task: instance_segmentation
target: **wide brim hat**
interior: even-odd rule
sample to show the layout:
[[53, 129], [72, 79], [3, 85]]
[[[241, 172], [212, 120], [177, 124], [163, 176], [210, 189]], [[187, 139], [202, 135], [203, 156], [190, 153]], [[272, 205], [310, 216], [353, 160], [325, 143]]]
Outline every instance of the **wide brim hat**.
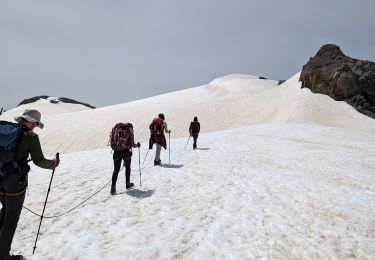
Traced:
[[35, 122], [39, 128], [43, 129], [44, 125], [41, 121], [41, 114], [38, 110], [30, 109], [26, 109], [22, 115], [15, 117], [14, 116], [14, 120], [18, 122], [18, 123], [23, 119], [24, 119], [30, 122]]

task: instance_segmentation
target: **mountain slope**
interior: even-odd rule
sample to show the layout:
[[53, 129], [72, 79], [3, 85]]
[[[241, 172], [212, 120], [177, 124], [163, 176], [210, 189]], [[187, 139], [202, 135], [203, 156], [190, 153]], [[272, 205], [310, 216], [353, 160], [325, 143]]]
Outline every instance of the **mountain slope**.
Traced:
[[133, 123], [135, 131], [135, 139], [143, 141], [147, 140], [149, 136], [149, 124], [158, 113], [164, 113], [169, 126], [172, 130], [171, 138], [175, 138], [187, 136], [189, 124], [194, 116], [198, 116], [203, 132], [209, 132], [255, 124], [272, 123], [297, 123], [316, 124], [334, 127], [369, 129], [375, 129], [375, 120], [360, 114], [344, 102], [338, 102], [324, 95], [314, 94], [309, 89], [301, 89], [298, 81], [299, 73], [277, 87], [277, 81], [263, 80], [253, 76], [241, 75], [231, 75], [216, 79], [207, 85], [197, 87], [122, 104], [90, 110], [42, 116], [46, 128], [39, 132], [46, 154], [54, 155], [57, 151], [64, 153], [102, 148], [106, 146], [110, 129], [117, 122], [124, 121]]

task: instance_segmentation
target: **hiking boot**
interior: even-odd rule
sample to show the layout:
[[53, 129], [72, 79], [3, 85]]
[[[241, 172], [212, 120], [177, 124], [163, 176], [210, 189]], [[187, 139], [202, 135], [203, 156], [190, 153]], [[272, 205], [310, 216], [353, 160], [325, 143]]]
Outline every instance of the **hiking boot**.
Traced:
[[116, 189], [114, 186], [112, 186], [110, 192], [111, 195], [116, 195], [117, 194]]
[[126, 189], [128, 189], [134, 186], [134, 183], [129, 182], [131, 183], [126, 183]]
[[25, 258], [21, 255], [9, 255], [4, 259], [7, 260], [22, 260]]
[[156, 161], [155, 159], [154, 162], [154, 166], [160, 165], [161, 164], [161, 160]]

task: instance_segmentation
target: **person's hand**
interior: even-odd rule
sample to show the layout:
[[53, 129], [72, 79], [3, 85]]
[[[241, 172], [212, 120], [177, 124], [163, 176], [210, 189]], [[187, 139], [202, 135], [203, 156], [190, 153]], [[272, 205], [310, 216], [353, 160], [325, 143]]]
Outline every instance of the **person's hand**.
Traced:
[[54, 165], [55, 168], [59, 166], [60, 160], [58, 156], [57, 158], [55, 158], [54, 162], [55, 160], [55, 167]]
[[141, 147], [141, 145], [138, 141], [137, 146], [137, 147]]
[[168, 131], [168, 134], [172, 133], [171, 132], [170, 128]]

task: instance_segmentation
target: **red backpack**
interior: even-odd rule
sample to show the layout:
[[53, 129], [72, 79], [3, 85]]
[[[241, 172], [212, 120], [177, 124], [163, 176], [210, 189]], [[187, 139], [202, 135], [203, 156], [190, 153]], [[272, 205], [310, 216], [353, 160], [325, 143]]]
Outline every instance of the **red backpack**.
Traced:
[[111, 148], [115, 151], [122, 151], [127, 149], [129, 150], [131, 149], [130, 138], [130, 130], [128, 125], [124, 123], [118, 123], [112, 128], [111, 137], [111, 142], [110, 140]]
[[163, 120], [161, 118], [157, 117], [156, 119], [155, 117], [149, 127], [150, 131], [151, 136], [152, 135], [161, 134], [163, 133]]

